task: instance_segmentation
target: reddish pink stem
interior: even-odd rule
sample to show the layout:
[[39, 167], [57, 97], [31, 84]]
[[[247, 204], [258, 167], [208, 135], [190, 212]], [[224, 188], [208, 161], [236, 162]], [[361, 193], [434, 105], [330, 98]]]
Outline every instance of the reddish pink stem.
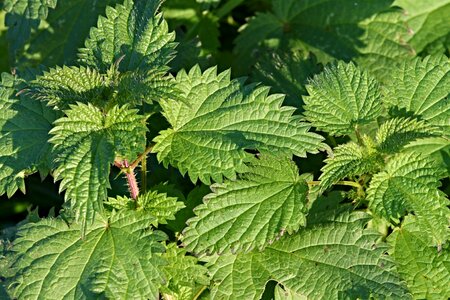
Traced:
[[139, 194], [139, 188], [137, 182], [136, 177], [134, 173], [134, 169], [130, 168], [130, 166], [127, 160], [121, 161], [123, 162], [115, 161], [114, 164], [115, 166], [122, 169], [125, 169], [125, 175], [127, 180], [127, 184], [129, 188], [131, 198], [135, 200], [136, 200]]

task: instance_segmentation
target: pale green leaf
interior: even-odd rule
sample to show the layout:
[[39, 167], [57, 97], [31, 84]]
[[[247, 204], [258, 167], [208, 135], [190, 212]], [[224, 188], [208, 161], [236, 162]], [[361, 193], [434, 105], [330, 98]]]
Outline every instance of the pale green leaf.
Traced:
[[55, 8], [57, 0], [5, 0], [4, 6], [3, 8], [8, 12], [5, 19], [5, 24], [8, 28], [7, 36], [9, 41], [10, 55], [13, 62], [15, 59], [16, 52], [23, 47], [30, 36], [32, 30], [37, 28], [43, 19], [47, 17], [49, 8]]
[[386, 88], [387, 94], [385, 101], [391, 110], [391, 114], [398, 115], [403, 110], [413, 114], [428, 122], [429, 124], [443, 128], [445, 133], [450, 134], [450, 102], [449, 98], [450, 88], [450, 64], [449, 59], [445, 56], [429, 56], [425, 58], [418, 57], [414, 59], [405, 61], [399, 66], [393, 69]]
[[209, 252], [217, 252], [221, 253], [229, 249], [234, 252], [247, 251], [252, 248], [262, 248], [272, 243], [286, 232], [290, 234], [295, 232], [306, 223], [307, 202], [308, 186], [306, 182], [306, 176], [300, 176], [299, 171], [295, 164], [288, 158], [263, 157], [252, 162], [249, 171], [240, 176], [237, 181], [227, 181], [222, 184], [215, 184], [211, 186], [213, 193], [205, 196], [204, 203], [195, 209], [196, 216], [188, 221], [188, 226], [183, 234], [183, 241], [187, 249], [196, 253]]
[[394, 258], [399, 274], [407, 283], [409, 289], [415, 299], [446, 299], [450, 298], [450, 287], [449, 283], [450, 273], [450, 252], [448, 247], [439, 251], [436, 247], [431, 247], [428, 242], [429, 238], [417, 227], [415, 223], [404, 224], [404, 225], [390, 236], [389, 240], [393, 247], [392, 252], [392, 257]]
[[319, 179], [320, 181], [320, 187], [322, 191], [326, 190], [332, 185], [345, 178], [350, 178], [353, 176], [365, 174], [372, 174], [380, 170], [384, 164], [383, 158], [377, 150], [369, 146], [361, 146], [351, 141], [350, 143], [337, 146], [333, 151], [333, 155], [325, 160], [325, 166], [321, 169], [322, 173]]
[[268, 247], [262, 252], [241, 253], [237, 255], [223, 255], [219, 257], [209, 265], [213, 278], [212, 298], [221, 299], [260, 299], [266, 284], [269, 280], [274, 280], [293, 292], [303, 295], [309, 299], [335, 299], [352, 298], [368, 299], [372, 296], [377, 299], [411, 299], [407, 291], [394, 271], [394, 263], [384, 254], [387, 246], [375, 243], [379, 236], [378, 232], [362, 229], [367, 220], [367, 216], [360, 213], [344, 213], [332, 221], [312, 225], [293, 236], [287, 237]]
[[65, 198], [76, 212], [76, 220], [82, 220], [84, 229], [86, 224], [91, 221], [96, 211], [101, 211], [103, 207], [103, 201], [107, 199], [107, 189], [109, 185], [109, 179], [110, 166], [114, 161], [118, 157], [131, 161], [144, 150], [146, 129], [144, 118], [137, 114], [137, 110], [131, 110], [126, 107], [114, 107], [106, 114], [94, 106], [78, 103], [65, 112], [67, 116], [54, 121], [55, 126], [50, 132], [53, 136], [50, 141], [54, 146], [54, 150], [57, 154], [55, 176], [56, 180], [62, 179], [59, 190], [66, 190]]
[[371, 75], [366, 72], [361, 70], [352, 63], [347, 63], [339, 62], [324, 69], [324, 72], [315, 76], [307, 87], [310, 96], [303, 97], [305, 104], [304, 108], [305, 110], [304, 114], [309, 121], [315, 126], [324, 131], [334, 135], [343, 135], [352, 133], [358, 125], [364, 124], [374, 120], [381, 114], [381, 95], [378, 82]]
[[442, 166], [448, 168], [448, 174], [450, 177], [450, 142], [450, 138], [444, 137], [431, 137], [417, 140], [405, 146], [405, 151], [410, 152], [420, 153], [424, 156], [430, 157], [436, 161]]
[[433, 160], [427, 157], [423, 157], [415, 153], [408, 153], [395, 156], [387, 163], [384, 171], [374, 175], [367, 191], [367, 200], [372, 211], [388, 220], [397, 219], [412, 211], [417, 217], [422, 230], [431, 236], [434, 244], [438, 245], [446, 242], [450, 234], [448, 227], [450, 218], [450, 212], [447, 207], [448, 201], [437, 188], [440, 186], [440, 180], [444, 172]]
[[60, 114], [47, 107], [41, 102], [31, 99], [27, 95], [15, 96], [17, 92], [16, 82], [19, 80], [8, 74], [3, 73], [0, 88], [0, 195], [6, 193], [9, 198], [19, 189], [25, 192], [25, 185], [24, 180], [25, 176], [33, 173], [39, 170], [42, 175], [46, 175], [51, 167], [51, 148], [48, 142], [50, 130], [53, 122]]
[[306, 152], [317, 153], [319, 149], [323, 148], [322, 137], [314, 133], [309, 132], [310, 125], [300, 121], [299, 117], [292, 115], [295, 109], [291, 107], [282, 107], [283, 95], [268, 95], [269, 89], [265, 87], [255, 87], [255, 85], [244, 85], [242, 79], [230, 80], [230, 71], [217, 74], [216, 68], [211, 68], [202, 73], [198, 67], [194, 67], [189, 73], [182, 71], [177, 74], [177, 89], [183, 92], [185, 101], [177, 101], [169, 99], [163, 99], [160, 103], [163, 109], [163, 113], [173, 128], [161, 132], [155, 140], [156, 144], [153, 150], [158, 154], [158, 160], [178, 168], [183, 174], [187, 172], [193, 181], [199, 179], [206, 183], [210, 183], [210, 177], [217, 182], [222, 182], [222, 176], [235, 179], [235, 172], [244, 171], [244, 163], [251, 155], [244, 150], [254, 150], [276, 152], [304, 157]]
[[80, 231], [81, 225], [74, 223], [69, 226], [63, 219], [44, 219], [37, 223], [31, 223], [21, 227], [13, 247], [15, 261], [13, 265], [17, 272], [10, 280], [14, 283], [9, 287], [17, 299], [94, 299], [104, 297], [118, 299], [138, 299], [149, 298], [156, 299], [163, 275], [161, 270], [162, 260], [157, 254], [165, 249], [157, 242], [165, 236], [148, 230], [153, 219], [147, 215], [129, 211], [112, 215], [109, 220], [97, 213], [95, 220], [86, 232], [84, 239], [80, 239]]
[[396, 153], [409, 143], [418, 139], [436, 135], [440, 132], [435, 127], [431, 126], [426, 122], [412, 118], [406, 118], [399, 117], [390, 119], [381, 125], [376, 134], [377, 147], [381, 152], [391, 154]]
[[106, 12], [106, 17], [100, 16], [98, 22], [97, 27], [91, 29], [89, 38], [85, 41], [85, 48], [80, 50], [80, 60], [86, 64], [95, 67], [101, 71], [105, 71], [120, 58], [123, 58], [118, 69], [122, 71], [133, 71], [138, 69], [143, 70], [160, 68], [164, 70], [174, 54], [174, 34], [168, 32], [168, 25], [163, 19], [161, 14], [156, 14], [160, 4], [160, 0], [137, 1], [125, 0], [124, 4], [118, 4], [115, 8], [107, 7]]

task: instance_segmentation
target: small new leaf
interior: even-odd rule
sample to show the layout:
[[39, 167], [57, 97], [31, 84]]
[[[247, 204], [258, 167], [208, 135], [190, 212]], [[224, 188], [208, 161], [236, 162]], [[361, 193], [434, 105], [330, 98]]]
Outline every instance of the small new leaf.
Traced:
[[308, 120], [320, 129], [333, 135], [344, 135], [352, 133], [358, 125], [367, 123], [376, 119], [381, 113], [381, 95], [379, 85], [375, 79], [366, 72], [361, 70], [352, 63], [348, 63], [338, 62], [337, 64], [325, 68], [324, 72], [315, 76], [307, 87], [310, 96], [303, 97], [305, 104], [304, 108], [305, 110], [304, 114]]
[[183, 174], [187, 172], [194, 183], [199, 177], [202, 182], [210, 184], [210, 177], [217, 182], [222, 182], [223, 176], [232, 179], [236, 177], [235, 173], [245, 170], [244, 162], [251, 156], [246, 150], [255, 150], [273, 152], [304, 157], [306, 152], [317, 153], [319, 149], [323, 148], [322, 137], [314, 133], [309, 132], [310, 125], [300, 121], [298, 116], [293, 116], [294, 108], [281, 106], [283, 99], [283, 95], [268, 95], [269, 89], [265, 87], [245, 86], [242, 79], [230, 80], [230, 74], [229, 70], [217, 75], [216, 68], [211, 68], [202, 73], [199, 67], [195, 67], [188, 73], [182, 71], [177, 74], [177, 88], [184, 93], [185, 101], [177, 101], [168, 99], [160, 101], [165, 117], [173, 127], [163, 131], [155, 139], [156, 144], [153, 150], [157, 153], [158, 160], [166, 165], [170, 164], [178, 168]]
[[263, 156], [259, 159], [253, 161], [248, 172], [244, 173], [237, 181], [227, 181], [222, 184], [215, 184], [210, 187], [215, 192], [204, 197], [204, 203], [195, 209], [196, 217], [189, 220], [188, 226], [183, 235], [183, 241], [186, 245], [187, 249], [196, 253], [209, 252], [217, 252], [221, 253], [231, 248], [232, 252], [245, 251], [254, 248], [263, 248], [267, 245], [272, 243], [286, 232], [292, 234], [306, 223], [305, 215], [307, 211], [306, 205], [307, 201], [308, 187], [305, 176], [299, 176], [299, 171], [294, 162], [287, 158], [277, 158], [269, 156]]

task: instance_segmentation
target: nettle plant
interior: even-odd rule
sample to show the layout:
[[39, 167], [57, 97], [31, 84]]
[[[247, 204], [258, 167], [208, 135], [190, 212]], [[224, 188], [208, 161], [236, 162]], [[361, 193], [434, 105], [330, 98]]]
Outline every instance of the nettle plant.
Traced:
[[[333, 62], [308, 82], [302, 115], [292, 107], [283, 105], [284, 95], [270, 93], [269, 88], [258, 84], [246, 84], [244, 78], [231, 79], [230, 71], [218, 72], [216, 68], [202, 69], [198, 66], [172, 74], [168, 65], [176, 55], [174, 37], [159, 11], [160, 1], [128, 1], [106, 9], [106, 16], [101, 16], [80, 50], [78, 63], [45, 69], [25, 69], [3, 74], [0, 89], [0, 193], [11, 196], [18, 190], [25, 192], [25, 177], [38, 171], [43, 177], [49, 174], [57, 181], [66, 201], [62, 210], [42, 219], [34, 213], [21, 223], [11, 240], [3, 243], [5, 255], [0, 261], [5, 296], [20, 299], [158, 299], [260, 299], [269, 281], [276, 283], [274, 299], [407, 299], [412, 298], [445, 299], [450, 296], [449, 213], [447, 196], [440, 188], [441, 180], [448, 177], [445, 154], [450, 144], [450, 61], [445, 55], [417, 57], [391, 65], [390, 77], [381, 83], [370, 73], [353, 63]], [[197, 184], [185, 200], [173, 184], [152, 185], [148, 178], [147, 158], [154, 155], [166, 167], [171, 166]], [[327, 156], [318, 178], [301, 170], [307, 156], [324, 151]], [[115, 169], [127, 182], [130, 193], [111, 197], [110, 183]], [[159, 126], [151, 125], [153, 115], [163, 115], [167, 122]], [[37, 1], [41, 12], [57, 4], [50, 1]], [[187, 211], [203, 197], [203, 203], [195, 207], [193, 218]], [[12, 49], [16, 52], [23, 41], [17, 40]], [[322, 134], [311, 132], [312, 127]]]

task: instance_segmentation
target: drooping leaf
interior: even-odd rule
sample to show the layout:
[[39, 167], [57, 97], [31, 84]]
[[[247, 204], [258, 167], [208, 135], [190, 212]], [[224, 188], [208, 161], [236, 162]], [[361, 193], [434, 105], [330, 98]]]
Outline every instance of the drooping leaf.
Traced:
[[110, 198], [105, 204], [110, 207], [118, 210], [127, 209], [142, 211], [156, 218], [156, 223], [152, 224], [156, 226], [159, 224], [166, 224], [168, 220], [174, 220], [177, 212], [185, 206], [183, 202], [178, 202], [176, 197], [170, 197], [163, 193], [159, 193], [156, 191], [151, 191], [139, 195], [136, 200], [126, 197]]
[[306, 118], [315, 126], [324, 131], [334, 135], [345, 135], [353, 132], [358, 125], [364, 124], [374, 120], [381, 114], [381, 95], [378, 82], [371, 75], [366, 72], [361, 70], [352, 63], [347, 63], [339, 62], [336, 64], [328, 67], [320, 74], [315, 76], [307, 87], [309, 96], [302, 97], [305, 103], [304, 109]]
[[241, 253], [237, 255], [228, 254], [220, 256], [209, 265], [213, 281], [212, 298], [229, 299], [260, 299], [267, 281], [274, 280], [293, 292], [315, 299], [328, 299], [357, 298], [368, 299], [370, 295], [377, 299], [411, 299], [407, 291], [393, 270], [395, 264], [383, 254], [386, 250], [386, 246], [375, 242], [379, 236], [377, 232], [363, 229], [363, 225], [367, 222], [367, 215], [359, 213], [343, 213], [332, 221], [312, 225], [291, 237], [287, 237], [268, 247], [262, 252]]
[[230, 71], [216, 74], [216, 68], [211, 68], [202, 73], [198, 67], [194, 67], [189, 73], [182, 71], [177, 74], [177, 88], [184, 93], [184, 101], [164, 100], [160, 102], [165, 116], [173, 128], [161, 132], [155, 140], [156, 144], [153, 150], [158, 154], [158, 159], [166, 165], [170, 164], [179, 169], [183, 174], [187, 172], [194, 182], [199, 178], [202, 182], [209, 183], [211, 178], [217, 182], [222, 182], [222, 176], [235, 179], [235, 172], [244, 171], [244, 163], [251, 155], [244, 150], [255, 149], [262, 151], [280, 152], [284, 154], [303, 156], [308, 152], [315, 153], [322, 147], [322, 137], [309, 131], [309, 125], [300, 121], [298, 117], [292, 115], [294, 108], [288, 107], [280, 107], [284, 97], [280, 95], [268, 95], [269, 89], [252, 85], [245, 86], [242, 79], [230, 80]]
[[429, 237], [421, 231], [417, 224], [408, 222], [390, 236], [389, 240], [393, 247], [392, 252], [392, 256], [396, 263], [398, 272], [407, 283], [410, 291], [415, 299], [448, 299], [450, 296], [450, 287], [449, 283], [450, 273], [450, 252], [448, 248], [439, 250], [429, 245]]
[[66, 116], [55, 121], [55, 126], [50, 132], [53, 136], [49, 141], [54, 144], [53, 150], [57, 153], [55, 176], [56, 180], [62, 179], [59, 190], [66, 190], [65, 198], [76, 212], [76, 219], [83, 222], [82, 228], [85, 229], [86, 224], [92, 220], [96, 211], [102, 211], [103, 203], [107, 198], [107, 189], [109, 185], [109, 178], [110, 166], [114, 161], [118, 157], [131, 161], [145, 149], [145, 136], [146, 128], [144, 118], [137, 114], [137, 110], [132, 110], [125, 107], [114, 107], [105, 114], [99, 109], [91, 105], [78, 103], [77, 105], [71, 105], [70, 109], [66, 111]]
[[166, 66], [172, 58], [174, 54], [174, 34], [168, 32], [168, 27], [161, 14], [156, 14], [160, 4], [160, 0], [137, 1], [129, 0], [125, 0], [124, 4], [118, 4], [115, 8], [107, 7], [106, 12], [106, 17], [100, 16], [98, 22], [97, 27], [91, 29], [89, 37], [85, 43], [85, 48], [80, 50], [80, 59], [83, 63], [96, 68], [104, 72], [119, 59], [123, 57], [119, 67], [119, 71], [129, 71], [153, 69], [158, 69], [167, 70]]
[[443, 128], [445, 134], [450, 134], [450, 102], [449, 98], [450, 74], [450, 60], [445, 56], [429, 56], [423, 59], [419, 57], [414, 59], [405, 61], [392, 70], [389, 82], [386, 88], [387, 94], [385, 101], [391, 109], [392, 114], [397, 115], [403, 110], [413, 114], [428, 122], [429, 124]]
[[348, 178], [356, 175], [371, 174], [381, 169], [384, 164], [383, 158], [377, 150], [370, 146], [361, 146], [353, 142], [337, 146], [333, 151], [333, 156], [325, 159], [325, 166], [321, 169], [322, 173], [319, 179], [320, 181], [320, 187], [323, 192], [332, 185], [345, 178]]
[[185, 249], [177, 247], [176, 243], [170, 243], [166, 248], [166, 252], [162, 255], [169, 263], [164, 268], [164, 272], [166, 276], [166, 281], [165, 286], [161, 288], [162, 293], [173, 297], [180, 300], [191, 300], [200, 291], [203, 286], [208, 286], [209, 284], [208, 271], [206, 267], [198, 263], [198, 259], [196, 257], [187, 255], [187, 251]]
[[187, 249], [196, 253], [209, 252], [223, 252], [230, 249], [234, 252], [247, 251], [252, 248], [262, 248], [276, 240], [286, 232], [290, 234], [295, 232], [306, 223], [305, 219], [308, 189], [305, 175], [300, 176], [299, 171], [295, 164], [288, 158], [279, 158], [262, 156], [260, 160], [256, 160], [250, 165], [250, 170], [242, 175], [235, 181], [227, 181], [222, 184], [215, 184], [211, 186], [213, 193], [208, 195], [204, 198], [204, 203], [195, 209], [196, 217], [189, 220], [188, 225], [183, 234], [183, 241]]
[[422, 230], [431, 236], [434, 244], [439, 245], [445, 243], [450, 235], [449, 229], [450, 211], [447, 207], [449, 201], [438, 189], [441, 177], [446, 173], [431, 159], [427, 157], [423, 157], [415, 153], [407, 153], [394, 156], [386, 165], [385, 170], [374, 175], [367, 192], [367, 198], [369, 201], [369, 207], [377, 214], [389, 220], [393, 219], [397, 219], [412, 211], [417, 217]]
[[165, 249], [157, 242], [165, 238], [165, 234], [149, 231], [153, 218], [147, 215], [129, 211], [113, 215], [108, 219], [98, 213], [93, 223], [86, 232], [84, 239], [80, 239], [80, 233], [81, 225], [76, 223], [69, 225], [62, 219], [44, 219], [36, 223], [31, 223], [21, 227], [18, 233], [19, 238], [15, 242], [13, 252], [15, 262], [12, 267], [16, 270], [15, 277], [8, 279], [13, 283], [10, 287], [13, 295], [19, 299], [61, 299], [66, 298], [89, 299], [102, 297], [119, 299], [156, 298], [158, 294], [158, 289], [162, 282], [162, 259], [157, 255]]
[[8, 27], [8, 31], [7, 36], [9, 41], [11, 61], [14, 61], [16, 52], [23, 47], [30, 36], [32, 30], [37, 28], [43, 19], [47, 17], [49, 8], [55, 8], [58, 0], [5, 0], [4, 6], [3, 8], [8, 12], [5, 19], [5, 23]]
[[430, 137], [439, 133], [437, 129], [423, 121], [411, 118], [401, 118], [398, 117], [390, 119], [381, 125], [376, 134], [377, 149], [384, 153], [393, 154], [399, 151], [406, 145], [411, 142], [421, 138]]
[[49, 133], [53, 122], [60, 114], [47, 107], [41, 102], [31, 99], [26, 95], [16, 96], [17, 90], [16, 83], [18, 79], [6, 73], [3, 73], [0, 88], [0, 195], [6, 193], [9, 198], [19, 189], [25, 193], [25, 185], [24, 180], [25, 176], [40, 170], [42, 175], [46, 175], [51, 167], [51, 148], [49, 143], [48, 145]]

